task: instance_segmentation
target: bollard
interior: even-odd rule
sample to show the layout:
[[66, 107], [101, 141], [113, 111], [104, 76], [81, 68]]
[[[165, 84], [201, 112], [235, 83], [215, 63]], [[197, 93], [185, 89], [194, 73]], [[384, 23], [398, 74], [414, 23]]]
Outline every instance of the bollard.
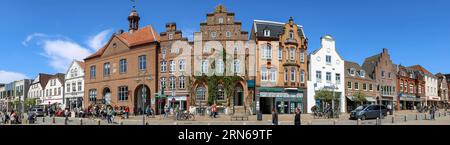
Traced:
[[174, 122], [174, 125], [177, 125], [177, 122]]
[[418, 114], [416, 114], [416, 120], [418, 120]]
[[336, 120], [333, 120], [333, 125], [336, 125]]
[[361, 125], [360, 124], [361, 119], [358, 119], [357, 121], [357, 125]]
[[120, 121], [120, 125], [123, 125], [123, 123], [124, 122]]
[[439, 114], [438, 117], [442, 116], [441, 115], [440, 111], [438, 114]]
[[97, 121], [98, 125], [102, 125], [101, 124], [100, 120]]
[[64, 121], [64, 125], [68, 125], [67, 124], [68, 119], [65, 119]]
[[407, 116], [405, 114], [404, 118], [404, 122], [407, 122]]
[[393, 125], [395, 121], [395, 117], [393, 116], [392, 116], [392, 123]]
[[379, 121], [380, 121], [378, 117], [376, 119], [376, 125], [379, 125]]
[[54, 125], [56, 123], [55, 118], [54, 116], [52, 122]]
[[427, 118], [427, 114], [424, 114], [424, 120], [428, 119]]
[[80, 125], [83, 125], [83, 121], [80, 117]]
[[143, 116], [143, 125], [146, 125], [145, 120], [145, 116]]
[[42, 120], [43, 123], [45, 123], [45, 117], [43, 117]]
[[146, 121], [145, 125], [149, 125], [148, 121], [147, 123]]

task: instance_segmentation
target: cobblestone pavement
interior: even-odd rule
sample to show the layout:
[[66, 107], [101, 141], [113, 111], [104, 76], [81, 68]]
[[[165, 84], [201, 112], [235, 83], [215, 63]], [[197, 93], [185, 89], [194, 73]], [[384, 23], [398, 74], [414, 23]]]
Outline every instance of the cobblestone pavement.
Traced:
[[[162, 115], [158, 115], [153, 118], [152, 117], [136, 116], [132, 116], [128, 119], [121, 119], [117, 116], [113, 124], [108, 124], [106, 120], [99, 119], [79, 118], [69, 118], [67, 125], [119, 125], [142, 125], [146, 124], [151, 125], [271, 125], [271, 114], [265, 114], [261, 121], [256, 120], [256, 115], [249, 116], [248, 120], [231, 121], [231, 116], [225, 115], [219, 115], [218, 118], [211, 118], [208, 116], [195, 116], [195, 121], [175, 121], [171, 115], [169, 118], [164, 119]], [[441, 112], [436, 112], [436, 120], [428, 120], [430, 114], [418, 113], [414, 111], [398, 111], [393, 115], [386, 116], [381, 122], [382, 125], [450, 125], [450, 111], [445, 116], [442, 109]], [[349, 114], [341, 114], [340, 118], [332, 119], [314, 119], [312, 115], [308, 114], [302, 114], [302, 125], [377, 125], [376, 119], [360, 121], [354, 120], [349, 120]], [[53, 118], [47, 117], [38, 117], [36, 124], [29, 124], [25, 123], [24, 125], [65, 125], [64, 117], [55, 117], [53, 123]], [[279, 125], [292, 125], [293, 123], [294, 115], [290, 114], [279, 114]], [[407, 121], [405, 123], [405, 117]]]

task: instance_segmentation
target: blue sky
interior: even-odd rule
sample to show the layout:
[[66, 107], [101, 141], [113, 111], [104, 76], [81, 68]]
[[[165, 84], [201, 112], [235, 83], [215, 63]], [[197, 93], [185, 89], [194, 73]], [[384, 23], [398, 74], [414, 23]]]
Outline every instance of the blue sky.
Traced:
[[[346, 60], [357, 62], [361, 64], [364, 58], [380, 53], [384, 47], [388, 48], [394, 63], [408, 66], [416, 64], [420, 64], [433, 73], [441, 72], [450, 74], [450, 66], [447, 62], [450, 55], [450, 16], [450, 1], [446, 0], [325, 0], [318, 1], [314, 0], [212, 0], [137, 0], [137, 9], [141, 17], [140, 26], [151, 25], [161, 33], [166, 22], [176, 22], [179, 28], [187, 35], [199, 30], [199, 23], [205, 20], [206, 14], [213, 11], [215, 6], [222, 4], [230, 11], [235, 12], [237, 20], [242, 22], [244, 30], [251, 31], [251, 24], [254, 19], [259, 19], [286, 22], [292, 16], [295, 22], [304, 26], [304, 30], [309, 40], [309, 52], [320, 47], [319, 37], [330, 33], [336, 40], [337, 49]], [[24, 77], [33, 78], [39, 73], [50, 73], [63, 72], [73, 58], [82, 58], [93, 52], [107, 40], [111, 34], [119, 29], [127, 29], [128, 23], [126, 19], [131, 9], [131, 4], [129, 0], [11, 0], [2, 0], [0, 6], [0, 31], [1, 35], [0, 83]]]

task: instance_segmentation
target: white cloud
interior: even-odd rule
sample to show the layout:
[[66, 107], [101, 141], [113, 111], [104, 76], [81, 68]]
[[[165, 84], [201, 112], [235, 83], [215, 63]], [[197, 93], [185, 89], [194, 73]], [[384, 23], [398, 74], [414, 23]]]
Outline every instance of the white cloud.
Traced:
[[90, 38], [87, 43], [88, 43], [88, 46], [93, 50], [97, 50], [105, 45], [105, 44], [107, 40], [106, 38], [107, 38], [112, 31], [112, 29], [108, 29], [106, 30], [105, 30], [92, 37], [90, 37]]
[[29, 78], [25, 75], [20, 73], [5, 71], [6, 70], [0, 70], [0, 83], [9, 83], [13, 81], [24, 79]]
[[59, 72], [64, 72], [66, 71], [70, 64], [74, 59], [78, 60], [82, 60], [92, 53], [90, 50], [83, 47], [74, 42], [62, 40], [45, 40], [42, 46], [45, 52], [44, 55], [50, 59], [50, 66], [52, 67]]
[[104, 45], [106, 36], [111, 32], [111, 29], [107, 29], [91, 37], [87, 40], [88, 44], [92, 49], [87, 48], [72, 40], [64, 36], [60, 35], [49, 35], [41, 33], [35, 33], [28, 36], [26, 38], [22, 43], [24, 46], [28, 46], [31, 41], [36, 40], [36, 45], [42, 48], [43, 52], [39, 54], [49, 59], [49, 64], [52, 68], [58, 72], [65, 72], [71, 63], [74, 59], [78, 60], [82, 60], [88, 56], [93, 53], [100, 47]]

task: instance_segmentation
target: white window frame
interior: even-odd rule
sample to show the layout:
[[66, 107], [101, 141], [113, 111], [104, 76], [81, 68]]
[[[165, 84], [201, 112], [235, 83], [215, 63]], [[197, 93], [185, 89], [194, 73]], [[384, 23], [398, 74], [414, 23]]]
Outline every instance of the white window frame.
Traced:
[[203, 60], [201, 65], [202, 71], [200, 72], [204, 73], [208, 73], [208, 60]]
[[281, 60], [282, 60], [282, 48], [280, 46], [278, 49], [278, 59]]
[[326, 81], [327, 83], [331, 83], [332, 79], [332, 77], [331, 72], [326, 72]]
[[270, 30], [266, 29], [265, 31], [264, 29], [264, 36], [266, 37], [270, 37]]
[[277, 77], [276, 75], [276, 73], [277, 75], [276, 70], [271, 70], [270, 73], [270, 81], [275, 82]]
[[322, 76], [321, 71], [316, 71], [316, 82], [317, 82], [321, 83], [322, 81]]
[[332, 59], [331, 55], [326, 55], [326, 63], [327, 65], [331, 65], [332, 61]]
[[170, 61], [170, 66], [169, 71], [172, 72], [170, 73], [175, 72], [176, 68], [176, 62], [173, 60]]
[[186, 77], [183, 76], [179, 77], [179, 87], [180, 89], [184, 89], [185, 87], [185, 78]]
[[161, 72], [166, 72], [166, 66], [167, 68], [166, 62], [167, 61], [161, 61]]
[[220, 60], [216, 61], [216, 73], [222, 74], [223, 72], [224, 74], [224, 64], [223, 60]]
[[291, 67], [291, 82], [295, 82], [295, 67]]
[[179, 70], [181, 71], [185, 71], [186, 66], [185, 61], [184, 59], [180, 59], [179, 62]]

